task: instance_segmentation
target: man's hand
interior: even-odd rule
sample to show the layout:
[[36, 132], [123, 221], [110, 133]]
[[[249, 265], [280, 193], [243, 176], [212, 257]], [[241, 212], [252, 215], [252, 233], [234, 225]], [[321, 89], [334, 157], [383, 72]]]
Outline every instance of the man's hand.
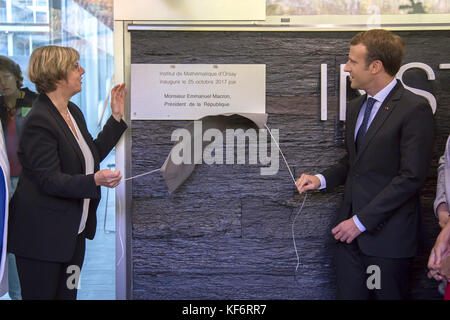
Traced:
[[348, 243], [349, 244], [358, 236], [362, 233], [361, 232], [358, 228], [354, 222], [352, 218], [349, 219], [342, 222], [334, 228], [332, 230], [332, 235], [333, 233], [335, 239], [339, 241]]
[[319, 188], [321, 184], [319, 179], [315, 176], [304, 174], [301, 175], [301, 176], [295, 183], [299, 193], [303, 193], [304, 191], [317, 189]]

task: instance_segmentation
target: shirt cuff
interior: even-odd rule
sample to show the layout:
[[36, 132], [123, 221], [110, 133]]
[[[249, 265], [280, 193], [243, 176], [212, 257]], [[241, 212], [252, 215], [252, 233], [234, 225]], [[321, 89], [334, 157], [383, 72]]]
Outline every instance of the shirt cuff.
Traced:
[[366, 229], [360, 221], [356, 215], [355, 214], [352, 218], [358, 229], [362, 232], [364, 232]]
[[325, 189], [326, 187], [326, 182], [325, 177], [321, 174], [316, 174], [315, 176], [319, 178], [321, 184], [320, 185], [318, 189], [319, 190]]

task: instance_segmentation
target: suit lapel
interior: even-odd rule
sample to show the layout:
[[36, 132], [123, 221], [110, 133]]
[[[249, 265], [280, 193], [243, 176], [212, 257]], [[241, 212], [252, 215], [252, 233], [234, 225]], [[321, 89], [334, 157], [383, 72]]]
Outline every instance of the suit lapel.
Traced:
[[81, 150], [76, 139], [71, 130], [57, 109], [48, 97], [48, 96], [44, 95], [47, 100], [48, 98], [48, 103], [44, 104], [48, 106], [50, 113], [59, 127], [63, 133], [67, 141], [71, 146], [74, 150], [78, 157], [82, 166], [83, 172], [85, 172], [85, 160]]
[[391, 114], [400, 99], [404, 89], [400, 82], [395, 86], [383, 102], [368, 129], [363, 139], [355, 160], [356, 161], [358, 160], [369, 144], [370, 142], [380, 129], [385, 121]]

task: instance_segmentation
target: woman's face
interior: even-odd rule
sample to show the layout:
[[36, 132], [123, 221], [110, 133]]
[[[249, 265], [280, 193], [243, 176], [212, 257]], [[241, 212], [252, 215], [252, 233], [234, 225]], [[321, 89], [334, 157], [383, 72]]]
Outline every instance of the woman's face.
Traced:
[[12, 95], [18, 90], [17, 85], [16, 79], [14, 75], [8, 71], [0, 70], [0, 94], [4, 96], [8, 96]]
[[76, 62], [70, 70], [69, 70], [66, 81], [61, 81], [62, 84], [69, 93], [72, 96], [81, 91], [82, 79], [82, 77], [85, 72], [84, 68], [80, 66], [78, 62]]

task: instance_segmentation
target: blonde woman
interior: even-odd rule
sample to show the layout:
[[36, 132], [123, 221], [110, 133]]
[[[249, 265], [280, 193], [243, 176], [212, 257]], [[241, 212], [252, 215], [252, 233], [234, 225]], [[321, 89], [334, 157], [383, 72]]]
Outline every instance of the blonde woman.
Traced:
[[96, 227], [96, 211], [100, 198], [100, 186], [114, 188], [119, 184], [122, 176], [119, 171], [99, 170], [99, 164], [108, 154], [116, 144], [128, 126], [122, 121], [126, 92], [125, 84], [117, 85], [112, 89], [111, 100], [111, 116], [96, 139], [92, 138], [88, 131], [84, 117], [80, 109], [69, 100], [82, 89], [82, 78], [85, 71], [79, 63], [79, 52], [69, 47], [47, 46], [35, 49], [29, 60], [28, 78], [34, 83], [39, 94], [23, 126], [18, 153], [22, 167], [22, 171], [16, 191], [11, 201], [10, 208], [8, 243], [8, 250], [16, 255], [17, 266], [23, 299], [68, 299], [75, 300], [77, 295], [77, 278], [74, 282], [72, 277], [79, 275], [83, 264], [85, 249], [85, 238], [94, 239]]

